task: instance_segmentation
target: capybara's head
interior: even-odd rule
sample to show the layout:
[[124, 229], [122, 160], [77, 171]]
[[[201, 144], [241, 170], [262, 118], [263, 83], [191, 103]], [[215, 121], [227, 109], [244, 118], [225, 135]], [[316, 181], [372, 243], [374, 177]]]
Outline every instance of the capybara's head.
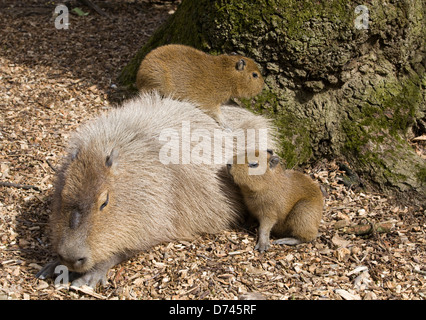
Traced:
[[235, 86], [232, 91], [235, 97], [239, 97], [250, 98], [255, 96], [261, 92], [263, 88], [264, 84], [264, 80], [258, 67], [252, 59], [239, 55], [232, 54], [227, 57], [231, 57], [232, 64], [231, 65], [231, 77], [232, 81]]
[[101, 262], [110, 251], [114, 251], [114, 237], [116, 233], [117, 224], [114, 220], [114, 213], [111, 208], [115, 201], [113, 188], [114, 168], [118, 154], [117, 149], [104, 153], [86, 147], [70, 153], [57, 178], [53, 201], [51, 221], [52, 241], [54, 247], [60, 261], [72, 271], [85, 272], [92, 268], [96, 263]]
[[228, 162], [227, 167], [228, 173], [232, 176], [235, 183], [243, 189], [254, 191], [262, 190], [272, 183], [271, 176], [276, 175], [275, 170], [281, 170], [280, 164], [280, 159], [277, 155], [273, 155], [273, 150], [269, 149], [265, 151], [261, 151], [257, 150], [234, 156], [231, 161]]

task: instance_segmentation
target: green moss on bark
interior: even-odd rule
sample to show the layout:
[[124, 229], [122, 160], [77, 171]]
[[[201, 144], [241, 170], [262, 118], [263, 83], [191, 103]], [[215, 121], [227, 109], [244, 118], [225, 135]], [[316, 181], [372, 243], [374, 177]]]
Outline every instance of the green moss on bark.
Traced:
[[306, 118], [297, 116], [298, 113], [284, 107], [282, 107], [282, 102], [277, 97], [275, 93], [266, 87], [255, 99], [241, 99], [240, 103], [248, 108], [255, 113], [263, 115], [273, 119], [277, 128], [279, 128], [278, 137], [280, 144], [280, 149], [274, 151], [281, 156], [287, 168], [292, 168], [303, 163], [307, 163], [311, 159], [313, 154], [311, 145], [312, 123]]
[[361, 169], [366, 173], [371, 174], [375, 172], [375, 182], [382, 185], [397, 185], [401, 191], [406, 191], [410, 185], [420, 188], [424, 182], [423, 177], [426, 167], [425, 163], [417, 156], [407, 141], [406, 135], [407, 129], [412, 126], [422, 100], [420, 80], [416, 74], [403, 81], [384, 82], [381, 86], [376, 86], [367, 93], [368, 101], [359, 106], [359, 112], [356, 116], [356, 121], [348, 120], [342, 121], [342, 128], [347, 138], [343, 148], [343, 153], [351, 155], [354, 162], [358, 163]]

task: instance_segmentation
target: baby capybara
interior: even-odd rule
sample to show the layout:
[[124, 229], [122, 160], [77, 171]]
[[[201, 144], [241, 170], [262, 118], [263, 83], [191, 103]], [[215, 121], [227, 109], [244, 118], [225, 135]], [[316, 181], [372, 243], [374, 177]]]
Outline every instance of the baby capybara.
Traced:
[[270, 149], [268, 150], [259, 150], [248, 152], [241, 157], [243, 161], [237, 162], [238, 155], [234, 155], [232, 163], [228, 163], [228, 171], [232, 176], [234, 181], [241, 189], [246, 204], [250, 212], [259, 221], [258, 240], [255, 248], [262, 252], [269, 248], [269, 238], [271, 232], [278, 236], [288, 236], [275, 241], [274, 243], [292, 245], [313, 240], [317, 235], [323, 211], [323, 198], [320, 186], [308, 176], [295, 170], [283, 170], [280, 164], [280, 158]]
[[177, 44], [171, 44], [158, 47], [147, 54], [142, 61], [137, 74], [136, 85], [141, 92], [156, 90], [166, 96], [171, 96], [176, 99], [191, 101], [212, 117], [224, 128], [229, 128], [229, 121], [225, 121], [220, 108], [222, 104], [233, 98], [252, 98], [261, 92], [265, 82], [256, 63], [250, 58], [235, 54], [211, 55], [189, 46]]

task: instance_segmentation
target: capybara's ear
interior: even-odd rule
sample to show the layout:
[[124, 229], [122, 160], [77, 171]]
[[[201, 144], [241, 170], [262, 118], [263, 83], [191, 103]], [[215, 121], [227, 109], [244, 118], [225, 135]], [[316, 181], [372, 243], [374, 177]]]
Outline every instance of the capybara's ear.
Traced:
[[118, 151], [116, 149], [112, 149], [110, 154], [106, 157], [105, 165], [110, 168], [114, 164], [116, 163], [118, 155]]
[[272, 169], [276, 167], [279, 163], [280, 162], [280, 158], [277, 156], [272, 156], [269, 161], [269, 167]]
[[80, 150], [78, 149], [74, 149], [76, 150], [72, 150], [70, 153], [71, 161], [74, 161], [78, 156]]
[[239, 71], [245, 70], [244, 69], [246, 65], [246, 61], [244, 59], [240, 59], [236, 64], [236, 69]]

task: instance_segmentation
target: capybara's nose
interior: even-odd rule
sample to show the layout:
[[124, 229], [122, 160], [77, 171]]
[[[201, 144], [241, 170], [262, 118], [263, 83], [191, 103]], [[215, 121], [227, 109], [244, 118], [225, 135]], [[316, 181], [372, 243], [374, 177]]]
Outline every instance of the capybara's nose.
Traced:
[[77, 269], [83, 268], [85, 263], [86, 263], [87, 259], [86, 257], [81, 257], [77, 259], [73, 264], [74, 268]]
[[65, 257], [64, 255], [58, 254], [58, 256], [61, 262], [72, 270], [77, 271], [83, 269], [88, 259], [87, 257], [79, 257], [75, 258], [71, 257]]
[[86, 269], [88, 261], [89, 261], [90, 251], [85, 248], [85, 246], [74, 246], [72, 247], [67, 245], [63, 245], [58, 249], [57, 253], [61, 263], [68, 267], [72, 271], [80, 272]]

